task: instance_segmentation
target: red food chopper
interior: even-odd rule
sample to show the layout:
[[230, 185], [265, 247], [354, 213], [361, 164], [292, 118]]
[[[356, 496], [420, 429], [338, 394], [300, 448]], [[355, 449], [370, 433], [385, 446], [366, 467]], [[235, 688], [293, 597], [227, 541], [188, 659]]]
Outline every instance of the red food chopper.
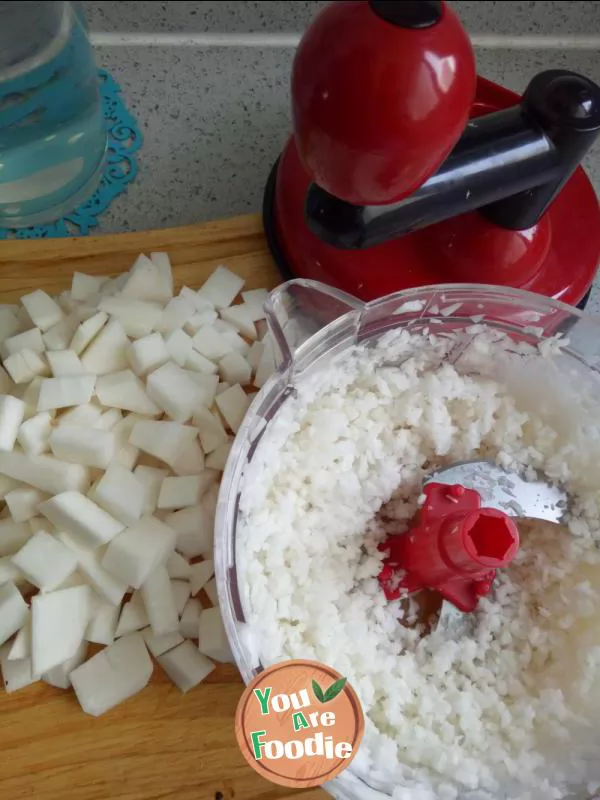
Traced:
[[600, 132], [600, 88], [587, 78], [565, 70], [548, 70], [533, 77], [522, 97], [477, 75], [472, 46], [454, 11], [445, 3], [431, 0], [354, 0], [331, 3], [313, 22], [299, 45], [292, 71], [293, 134], [269, 177], [264, 200], [264, 225], [269, 245], [284, 278], [314, 278], [368, 301], [406, 288], [445, 283], [484, 283], [530, 290], [584, 308], [600, 257], [600, 209], [592, 185], [579, 164]]

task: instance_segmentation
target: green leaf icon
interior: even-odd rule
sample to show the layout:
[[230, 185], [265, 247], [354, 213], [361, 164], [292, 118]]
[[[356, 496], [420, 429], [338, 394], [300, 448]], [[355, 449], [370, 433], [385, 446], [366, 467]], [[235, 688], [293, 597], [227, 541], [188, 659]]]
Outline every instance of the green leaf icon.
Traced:
[[316, 680], [312, 679], [312, 686], [313, 692], [315, 696], [319, 702], [324, 703], [325, 699], [323, 691], [319, 685]]
[[341, 678], [333, 683], [326, 691], [324, 695], [324, 700], [321, 702], [328, 702], [334, 699], [340, 694], [344, 687], [347, 681], [347, 678]]

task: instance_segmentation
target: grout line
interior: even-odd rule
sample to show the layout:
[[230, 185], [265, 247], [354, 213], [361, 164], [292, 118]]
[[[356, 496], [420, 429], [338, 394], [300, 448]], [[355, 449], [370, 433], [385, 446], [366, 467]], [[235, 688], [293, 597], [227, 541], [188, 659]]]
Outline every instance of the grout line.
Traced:
[[[92, 32], [91, 37], [92, 43], [97, 46], [110, 47], [135, 46], [186, 47], [241, 47], [274, 48], [296, 47], [302, 35], [298, 33], [215, 33], [211, 32], [197, 33], [166, 33], [160, 32], [136, 33], [114, 32]], [[511, 36], [487, 34], [475, 34], [470, 37], [473, 45], [482, 49], [535, 50], [596, 50], [600, 49], [600, 35]]]

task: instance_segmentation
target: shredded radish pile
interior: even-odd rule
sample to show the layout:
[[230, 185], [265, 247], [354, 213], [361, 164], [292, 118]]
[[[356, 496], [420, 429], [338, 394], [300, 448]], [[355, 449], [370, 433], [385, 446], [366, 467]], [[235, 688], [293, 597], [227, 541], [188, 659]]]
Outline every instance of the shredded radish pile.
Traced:
[[[74, 273], [71, 290], [54, 299], [39, 289], [21, 298], [21, 305], [0, 307], [0, 470], [0, 661], [6, 690], [10, 693], [41, 679], [64, 690], [72, 685], [83, 709], [96, 717], [145, 688], [154, 669], [149, 652], [184, 693], [202, 681], [218, 662], [232, 661], [217, 603], [212, 557], [214, 516], [219, 482], [231, 444], [253, 395], [244, 389], [262, 386], [274, 366], [264, 319], [265, 289], [242, 292], [242, 302], [234, 304], [245, 281], [220, 266], [197, 292], [185, 287], [174, 297], [171, 266], [166, 253], [154, 253], [139, 257], [129, 272], [112, 279]], [[106, 646], [91, 656], [88, 644]]]
[[[350, 797], [366, 797], [357, 778], [399, 800], [511, 798], [525, 800], [589, 796], [600, 784], [598, 751], [600, 724], [600, 412], [598, 397], [573, 376], [557, 341], [515, 345], [502, 334], [476, 324], [466, 331], [445, 336], [405, 331], [386, 334], [374, 348], [361, 347], [301, 382], [270, 422], [245, 473], [238, 533], [238, 566], [246, 612], [256, 648], [264, 665], [299, 656], [325, 662], [347, 676], [359, 695], [367, 718], [366, 735], [354, 763], [338, 778]], [[523, 532], [521, 551], [512, 566], [499, 574], [493, 594], [481, 600], [472, 632], [455, 640], [441, 629], [429, 635], [400, 624], [404, 613], [399, 601], [388, 604], [376, 580], [383, 556], [376, 548], [389, 532], [402, 532], [415, 513], [424, 476], [435, 466], [476, 457], [491, 457], [503, 466], [532, 475], [534, 469], [563, 484], [574, 500], [567, 529], [542, 523]]]

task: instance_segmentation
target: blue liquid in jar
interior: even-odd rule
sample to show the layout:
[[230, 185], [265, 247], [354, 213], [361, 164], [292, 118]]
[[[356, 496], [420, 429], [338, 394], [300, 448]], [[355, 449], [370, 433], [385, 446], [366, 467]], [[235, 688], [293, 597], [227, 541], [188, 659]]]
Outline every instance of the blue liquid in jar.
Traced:
[[107, 140], [100, 98], [98, 74], [91, 46], [82, 20], [73, 7], [67, 7], [60, 28], [42, 50], [23, 64], [0, 71], [0, 227], [15, 227], [41, 224], [58, 219], [91, 194], [99, 181]]

